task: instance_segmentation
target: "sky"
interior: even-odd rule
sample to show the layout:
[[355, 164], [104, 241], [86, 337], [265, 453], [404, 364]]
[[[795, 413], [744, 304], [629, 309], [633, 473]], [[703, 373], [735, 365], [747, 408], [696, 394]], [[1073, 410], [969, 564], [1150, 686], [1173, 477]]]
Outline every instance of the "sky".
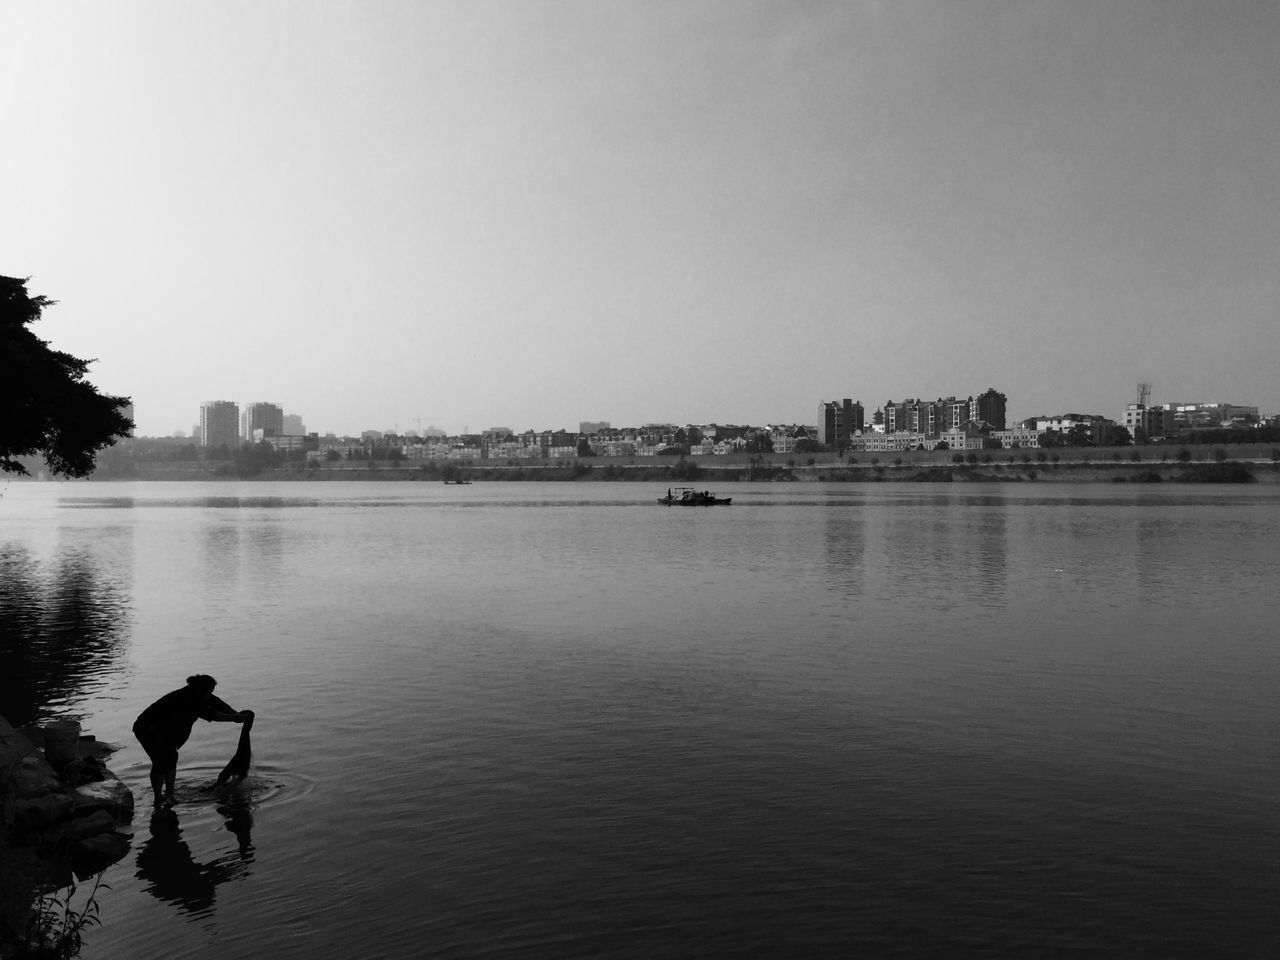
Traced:
[[183, 0], [36, 3], [0, 0], [1, 274], [30, 278], [29, 291], [57, 300], [34, 330], [58, 349], [95, 360], [89, 379], [104, 392], [132, 396], [140, 435], [189, 433], [205, 400], [274, 401], [318, 432], [577, 428], [578, 423], [816, 423], [819, 401], [852, 397], [871, 411], [892, 399], [1005, 392], [1010, 418], [1075, 411], [1119, 418], [1146, 379], [1154, 402], [1231, 402], [1280, 413], [1280, 4], [1269, 0], [908, 0], [827, 2], [730, 0]]

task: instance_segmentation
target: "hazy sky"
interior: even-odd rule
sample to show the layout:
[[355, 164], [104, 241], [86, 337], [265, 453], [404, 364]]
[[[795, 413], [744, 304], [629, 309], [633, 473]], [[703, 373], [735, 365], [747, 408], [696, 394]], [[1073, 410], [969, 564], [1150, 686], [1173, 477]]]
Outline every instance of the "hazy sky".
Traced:
[[1004, 390], [1012, 417], [1077, 410], [1119, 417], [1141, 377], [1154, 382], [1153, 400], [1227, 401], [1280, 411], [1280, 2], [1137, 0], [808, 2], [551, 0], [356, 2], [39, 2], [0, 0], [1, 273], [31, 277], [30, 289], [58, 300], [36, 331], [60, 349], [97, 360], [90, 379], [105, 391], [133, 395], [140, 434], [190, 430], [203, 400], [275, 401], [319, 432], [426, 427], [576, 428], [578, 422], [815, 422], [818, 400], [854, 397], [872, 410], [887, 400]]

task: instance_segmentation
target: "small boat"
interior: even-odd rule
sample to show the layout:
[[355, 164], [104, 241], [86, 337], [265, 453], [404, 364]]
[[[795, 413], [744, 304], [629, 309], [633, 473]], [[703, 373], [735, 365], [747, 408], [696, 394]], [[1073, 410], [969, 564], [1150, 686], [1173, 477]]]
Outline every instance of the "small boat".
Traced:
[[731, 498], [719, 498], [714, 496], [708, 491], [685, 487], [675, 487], [669, 489], [666, 497], [658, 498], [658, 503], [666, 505], [696, 506], [727, 505], [731, 504]]
[[441, 482], [450, 485], [469, 485], [473, 482], [468, 479], [446, 479]]

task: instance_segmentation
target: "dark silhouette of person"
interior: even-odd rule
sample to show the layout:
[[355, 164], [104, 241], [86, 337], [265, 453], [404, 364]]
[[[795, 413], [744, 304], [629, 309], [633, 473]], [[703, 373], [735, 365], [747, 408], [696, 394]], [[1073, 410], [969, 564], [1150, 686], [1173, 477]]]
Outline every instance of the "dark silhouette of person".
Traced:
[[195, 675], [187, 678], [186, 686], [167, 694], [146, 708], [138, 717], [132, 730], [152, 762], [150, 778], [157, 806], [174, 803], [174, 786], [179, 750], [189, 738], [196, 719], [242, 723], [252, 717], [252, 712], [235, 710], [212, 693], [217, 681], [209, 675]]

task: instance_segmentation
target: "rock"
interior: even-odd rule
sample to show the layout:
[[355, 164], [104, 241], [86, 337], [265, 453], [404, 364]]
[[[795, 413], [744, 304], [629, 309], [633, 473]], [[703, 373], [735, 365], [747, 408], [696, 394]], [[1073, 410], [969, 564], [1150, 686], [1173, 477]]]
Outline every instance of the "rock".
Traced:
[[24, 738], [31, 745], [31, 749], [37, 749], [43, 752], [44, 746], [44, 736], [42, 728], [35, 726], [26, 726], [15, 729], [9, 726], [9, 730]]
[[37, 755], [37, 750], [31, 740], [12, 727], [0, 717], [0, 774], [18, 766], [25, 757]]
[[79, 743], [79, 755], [83, 758], [90, 758], [100, 761], [104, 760], [113, 753], [120, 749], [119, 745], [97, 740], [93, 735], [86, 735], [82, 734]]
[[73, 793], [75, 808], [78, 816], [103, 810], [110, 814], [119, 823], [131, 821], [134, 808], [134, 798], [129, 788], [116, 777], [109, 775], [107, 779], [81, 785]]
[[[12, 843], [31, 847], [26, 856], [36, 855], [43, 871], [51, 876], [67, 873], [63, 885], [71, 880], [64, 856], [71, 856], [77, 876], [83, 879], [126, 856], [131, 838], [117, 831], [118, 824], [132, 819], [133, 799], [131, 792], [101, 761], [117, 748], [82, 735], [75, 750], [80, 756], [67, 768], [68, 782], [63, 782], [40, 752], [43, 742], [34, 743], [0, 716], [0, 775], [7, 787], [0, 794], [3, 802], [0, 857], [7, 863]], [[36, 730], [36, 739], [43, 740], [43, 731]]]
[[59, 771], [60, 778], [67, 785], [74, 787], [92, 782], [104, 780], [108, 773], [101, 760], [95, 757], [81, 757], [71, 761]]
[[9, 788], [12, 795], [17, 798], [41, 796], [53, 792], [58, 792], [62, 786], [56, 774], [46, 761], [36, 755], [23, 758], [10, 775]]
[[44, 849], [54, 851], [68, 850], [77, 842], [96, 835], [115, 831], [116, 824], [114, 818], [104, 810], [99, 810], [85, 816], [75, 817], [58, 824], [44, 833], [41, 844]]
[[47, 793], [40, 796], [20, 797], [14, 801], [14, 826], [28, 830], [42, 830], [70, 817], [76, 809], [76, 800], [66, 793]]
[[123, 859], [129, 851], [132, 840], [126, 835], [114, 832], [103, 833], [78, 841], [71, 846], [70, 853], [77, 878], [82, 881], [108, 866]]

